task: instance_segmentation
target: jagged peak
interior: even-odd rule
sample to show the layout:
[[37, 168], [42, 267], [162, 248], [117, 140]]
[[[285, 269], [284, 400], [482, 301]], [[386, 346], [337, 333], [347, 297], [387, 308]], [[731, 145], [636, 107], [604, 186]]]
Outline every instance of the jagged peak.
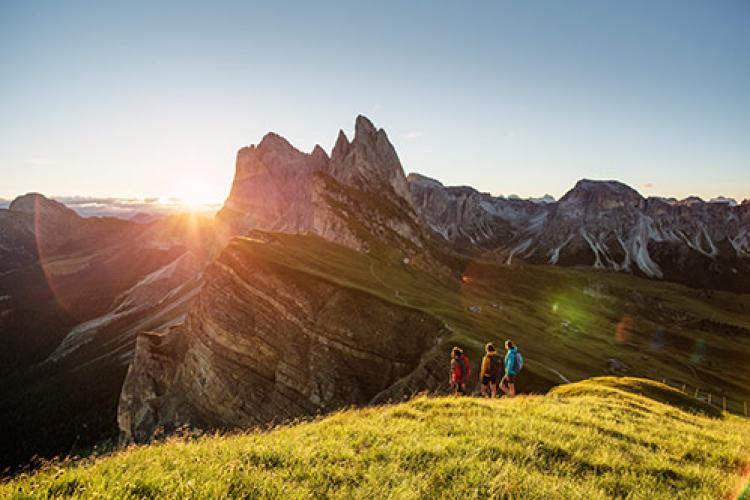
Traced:
[[339, 130], [338, 136], [334, 146], [331, 153], [331, 161], [335, 162], [339, 161], [348, 154], [351, 145], [346, 135], [343, 130]]
[[327, 161], [329, 160], [328, 154], [325, 151], [319, 144], [316, 144], [313, 149], [311, 153], [311, 156], [317, 159], [321, 159]]
[[354, 141], [360, 140], [366, 137], [371, 137], [375, 135], [378, 131], [372, 122], [365, 116], [360, 114], [357, 117], [355, 121], [355, 132]]
[[350, 143], [345, 133], [342, 129], [340, 129], [337, 138], [334, 148], [334, 149], [339, 148], [344, 148], [350, 145]]

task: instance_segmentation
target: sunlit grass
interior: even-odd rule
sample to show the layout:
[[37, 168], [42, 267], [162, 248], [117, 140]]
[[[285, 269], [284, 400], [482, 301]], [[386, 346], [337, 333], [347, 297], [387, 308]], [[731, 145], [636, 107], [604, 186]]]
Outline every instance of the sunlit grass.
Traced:
[[0, 485], [0, 497], [33, 498], [68, 495], [85, 497], [256, 498], [464, 498], [509, 496], [527, 498], [722, 498], [740, 490], [743, 470], [750, 466], [750, 424], [733, 417], [716, 419], [684, 411], [641, 395], [646, 394], [663, 399], [671, 394], [663, 385], [634, 380], [616, 381], [605, 379], [567, 386], [547, 396], [528, 396], [507, 400], [419, 397], [399, 405], [344, 411], [319, 420], [261, 432], [187, 440], [174, 438], [159, 444], [131, 448], [110, 456], [71, 466], [59, 466]]

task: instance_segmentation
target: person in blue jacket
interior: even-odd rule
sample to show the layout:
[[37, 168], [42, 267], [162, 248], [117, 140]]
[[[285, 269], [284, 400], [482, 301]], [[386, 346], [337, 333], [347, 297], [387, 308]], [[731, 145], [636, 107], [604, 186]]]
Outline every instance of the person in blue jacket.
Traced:
[[506, 396], [514, 396], [516, 393], [516, 378], [523, 366], [523, 359], [515, 344], [510, 340], [505, 341], [505, 347], [507, 351], [505, 358], [505, 374], [500, 383], [500, 388]]

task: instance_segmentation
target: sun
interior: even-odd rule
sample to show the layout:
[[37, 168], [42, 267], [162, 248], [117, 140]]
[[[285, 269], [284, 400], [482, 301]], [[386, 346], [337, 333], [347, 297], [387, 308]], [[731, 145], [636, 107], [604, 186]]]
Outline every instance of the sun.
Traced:
[[212, 205], [219, 204], [221, 200], [220, 196], [213, 192], [208, 184], [198, 179], [189, 179], [180, 182], [177, 186], [175, 193], [175, 197], [187, 208], [193, 211]]

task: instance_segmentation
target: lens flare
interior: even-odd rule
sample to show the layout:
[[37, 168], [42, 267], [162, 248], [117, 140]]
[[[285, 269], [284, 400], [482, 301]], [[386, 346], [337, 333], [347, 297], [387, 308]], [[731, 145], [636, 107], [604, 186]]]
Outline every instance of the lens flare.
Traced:
[[691, 357], [690, 362], [697, 365], [702, 363], [705, 357], [705, 353], [706, 347], [705, 341], [702, 339], [698, 339], [694, 345]]
[[616, 342], [620, 343], [624, 343], [628, 341], [630, 337], [630, 333], [632, 325], [632, 318], [626, 315], [619, 322], [616, 327], [615, 332], [615, 338]]
[[665, 334], [663, 330], [656, 330], [653, 334], [651, 339], [650, 346], [650, 350], [653, 352], [659, 352], [664, 346], [666, 342], [666, 338]]
[[735, 498], [738, 500], [750, 500], [750, 465], [745, 470], [740, 481], [739, 480], [739, 485], [734, 495], [729, 498]]

